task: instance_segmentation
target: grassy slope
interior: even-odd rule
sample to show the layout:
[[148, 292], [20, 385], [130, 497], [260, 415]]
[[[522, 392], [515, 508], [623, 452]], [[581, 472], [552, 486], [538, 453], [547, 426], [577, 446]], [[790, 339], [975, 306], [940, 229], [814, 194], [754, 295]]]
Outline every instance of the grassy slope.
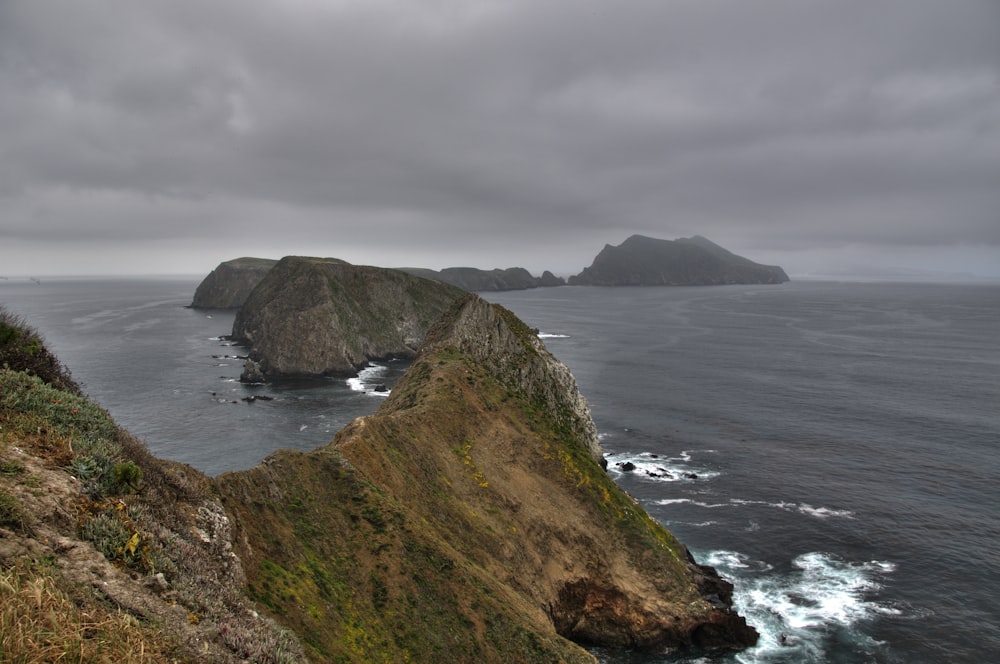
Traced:
[[[566, 419], [499, 380], [493, 373], [454, 347], [442, 346], [421, 355], [378, 414], [352, 423], [331, 445], [311, 453], [279, 452], [255, 470], [224, 475], [216, 481], [239, 534], [237, 547], [246, 564], [249, 593], [302, 638], [313, 659], [327, 661], [436, 661], [446, 654], [453, 661], [592, 661], [589, 655], [556, 634], [573, 631], [587, 607], [576, 605], [566, 588], [581, 579], [607, 592], [630, 593], [649, 600], [666, 618], [703, 619], [710, 609], [690, 583], [684, 548], [613, 483], [590, 453], [560, 422]], [[653, 620], [626, 602], [616, 606], [628, 620]], [[630, 626], [622, 625], [622, 645], [630, 645]]]
[[80, 394], [68, 374], [50, 357], [38, 335], [0, 307], [0, 328], [17, 329], [0, 341], [0, 470], [0, 662], [76, 661], [80, 662], [249, 661], [266, 662], [295, 661], [302, 655], [295, 639], [266, 620], [254, 618], [238, 587], [242, 577], [238, 563], [228, 555], [227, 520], [213, 501], [209, 479], [190, 468], [153, 458], [142, 444], [116, 425], [106, 411]]

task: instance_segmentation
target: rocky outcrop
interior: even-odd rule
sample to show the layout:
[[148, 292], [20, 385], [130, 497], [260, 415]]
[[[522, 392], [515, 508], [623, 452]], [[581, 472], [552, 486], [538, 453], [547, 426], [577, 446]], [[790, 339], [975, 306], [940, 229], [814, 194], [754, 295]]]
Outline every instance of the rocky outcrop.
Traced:
[[538, 287], [549, 287], [565, 285], [565, 281], [546, 270], [541, 277], [534, 277], [525, 268], [515, 267], [504, 269], [483, 270], [469, 267], [452, 267], [437, 271], [421, 268], [400, 268], [404, 271], [416, 275], [439, 280], [471, 292], [482, 292], [530, 289]]
[[273, 267], [253, 291], [237, 314], [232, 331], [233, 339], [249, 347], [249, 357], [245, 364], [243, 380], [253, 382], [288, 376], [351, 374], [365, 366], [369, 360], [413, 356], [430, 326], [452, 302], [465, 293], [452, 286], [391, 269], [354, 265], [332, 258], [286, 257]]
[[569, 285], [622, 286], [759, 284], [779, 284], [789, 280], [783, 269], [777, 266], [762, 265], [736, 255], [700, 236], [672, 241], [634, 235], [618, 246], [606, 245], [594, 260], [591, 266], [569, 279]]
[[551, 271], [545, 270], [538, 280], [538, 286], [543, 287], [553, 287], [562, 286], [566, 284], [565, 278], [555, 276]]
[[235, 309], [241, 307], [256, 286], [277, 263], [276, 260], [259, 258], [243, 257], [220, 263], [199, 285], [196, 289], [191, 306], [192, 308]]
[[536, 408], [540, 409], [590, 453], [594, 460], [603, 466], [605, 462], [600, 447], [597, 430], [586, 401], [580, 393], [569, 369], [549, 352], [534, 331], [509, 311], [476, 298], [468, 298], [456, 304], [454, 311], [440, 320], [429, 332], [422, 353], [432, 354], [439, 348], [456, 348], [507, 389], [522, 396]]

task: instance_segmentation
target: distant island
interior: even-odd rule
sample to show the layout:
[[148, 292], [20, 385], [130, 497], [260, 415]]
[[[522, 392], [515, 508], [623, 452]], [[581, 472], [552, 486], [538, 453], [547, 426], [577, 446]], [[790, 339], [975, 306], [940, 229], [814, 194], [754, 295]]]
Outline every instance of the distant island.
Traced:
[[[442, 282], [470, 292], [492, 292], [572, 285], [607, 286], [674, 286], [742, 284], [780, 284], [790, 280], [782, 267], [760, 264], [733, 253], [701, 236], [666, 241], [634, 234], [618, 246], [607, 245], [599, 252], [590, 266], [566, 280], [547, 270], [538, 278], [522, 267], [485, 270], [472, 267], [452, 267], [439, 270], [415, 267], [395, 268], [408, 274]], [[243, 257], [223, 262], [205, 278], [197, 288], [191, 306], [196, 308], [239, 309], [256, 286], [279, 261], [271, 259]]]
[[398, 269], [408, 273], [427, 278], [436, 279], [471, 292], [501, 291], [530, 289], [540, 287], [551, 287], [565, 285], [565, 280], [548, 271], [544, 271], [541, 277], [534, 277], [526, 268], [516, 267], [501, 269], [485, 270], [469, 267], [452, 267], [438, 271], [422, 268], [403, 267]]
[[701, 236], [682, 238], [672, 241], [633, 235], [619, 246], [606, 245], [590, 266], [577, 275], [569, 278], [569, 285], [612, 286], [672, 286], [750, 284], [777, 284], [790, 281], [782, 267], [759, 264], [731, 252]]

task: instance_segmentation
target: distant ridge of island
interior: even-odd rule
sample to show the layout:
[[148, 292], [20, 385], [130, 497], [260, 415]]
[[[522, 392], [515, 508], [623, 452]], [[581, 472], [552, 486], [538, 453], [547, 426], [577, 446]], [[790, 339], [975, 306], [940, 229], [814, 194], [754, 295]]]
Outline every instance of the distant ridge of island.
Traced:
[[701, 236], [682, 238], [672, 241], [634, 235], [618, 246], [606, 245], [590, 266], [568, 280], [569, 285], [612, 286], [672, 286], [750, 284], [777, 284], [786, 282], [790, 279], [781, 267], [760, 264], [733, 253]]
[[[634, 234], [618, 246], [606, 245], [595, 258], [592, 264], [567, 280], [547, 270], [538, 278], [522, 267], [485, 270], [472, 267], [451, 267], [438, 270], [415, 267], [394, 268], [400, 272], [445, 283], [469, 292], [492, 292], [572, 285], [611, 286], [721, 285], [728, 284], [779, 284], [790, 280], [781, 267], [760, 264], [733, 253], [701, 236], [667, 241]], [[240, 309], [256, 287], [279, 261], [272, 259], [242, 257], [222, 262], [197, 286], [191, 307], [209, 309]]]
[[520, 290], [544, 287], [565, 286], [565, 280], [546, 270], [540, 277], [534, 277], [526, 268], [514, 267], [503, 269], [484, 270], [471, 267], [452, 267], [438, 271], [422, 268], [405, 267], [398, 269], [413, 275], [438, 280], [458, 287], [470, 292]]

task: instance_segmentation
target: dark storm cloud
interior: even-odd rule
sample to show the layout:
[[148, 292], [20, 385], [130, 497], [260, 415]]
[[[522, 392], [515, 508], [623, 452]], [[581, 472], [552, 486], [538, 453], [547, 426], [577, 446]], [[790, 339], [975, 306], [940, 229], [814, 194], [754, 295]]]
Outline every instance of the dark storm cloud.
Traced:
[[105, 241], [107, 255], [176, 240], [197, 248], [206, 268], [242, 252], [323, 253], [384, 264], [525, 264], [536, 269], [579, 270], [605, 242], [618, 243], [634, 231], [667, 238], [699, 232], [736, 250], [778, 258], [850, 247], [975, 246], [1000, 255], [1000, 5], [990, 0], [888, 0], [462, 1], [405, 2], [336, 0], [258, 2], [7, 0], [0, 9], [0, 240], [19, 252]]

